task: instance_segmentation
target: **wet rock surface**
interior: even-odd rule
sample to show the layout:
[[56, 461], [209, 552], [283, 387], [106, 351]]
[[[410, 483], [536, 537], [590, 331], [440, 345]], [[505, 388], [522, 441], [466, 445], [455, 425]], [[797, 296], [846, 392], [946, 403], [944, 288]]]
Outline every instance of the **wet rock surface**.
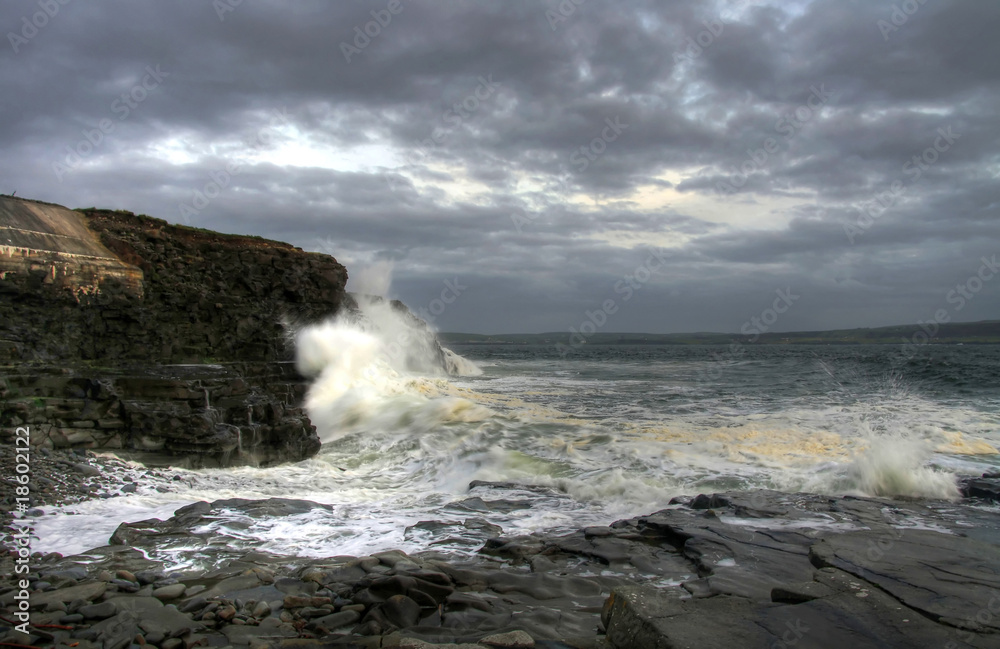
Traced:
[[318, 452], [321, 443], [301, 404], [308, 385], [290, 363], [236, 363], [205, 365], [135, 366], [107, 369], [50, 367], [0, 368], [0, 441], [12, 446], [17, 428], [30, 432], [30, 445], [36, 449], [101, 449], [155, 466], [211, 467], [241, 465], [267, 465], [304, 459]]
[[[124, 647], [136, 644], [170, 649], [200, 646], [295, 647], [425, 647], [429, 646], [589, 648], [700, 647], [1000, 647], [1000, 516], [994, 503], [971, 499], [959, 503], [836, 497], [759, 491], [705, 495], [652, 514], [568, 534], [497, 537], [469, 556], [389, 551], [366, 557], [287, 558], [236, 548], [203, 556], [202, 567], [175, 568], [146, 557], [171, 535], [211, 546], [213, 539], [202, 524], [219, 506], [257, 516], [292, 515], [326, 505], [294, 500], [231, 500], [189, 505], [164, 522], [154, 520], [120, 526], [109, 545], [74, 557], [32, 557], [27, 591], [32, 623], [26, 635], [8, 625], [0, 642], [33, 646]], [[18, 610], [20, 585], [7, 577], [0, 589], [0, 606], [9, 621]], [[2, 573], [12, 575], [13, 557], [7, 557]]]

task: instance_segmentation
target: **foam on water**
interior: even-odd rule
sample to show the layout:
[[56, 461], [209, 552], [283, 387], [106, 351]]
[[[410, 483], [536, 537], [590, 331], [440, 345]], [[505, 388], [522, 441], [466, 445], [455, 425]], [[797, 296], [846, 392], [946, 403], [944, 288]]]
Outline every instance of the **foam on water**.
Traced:
[[932, 452], [931, 448], [925, 441], [909, 439], [898, 435], [878, 437], [848, 465], [843, 473], [834, 478], [832, 485], [823, 485], [825, 491], [853, 491], [858, 494], [890, 497], [903, 496], [950, 499], [958, 498], [959, 494], [954, 474], [928, 465]]
[[305, 406], [324, 443], [329, 443], [360, 430], [391, 431], [418, 434], [435, 426], [455, 422], [473, 422], [482, 420], [491, 414], [488, 410], [465, 399], [441, 396], [448, 382], [442, 378], [446, 369], [471, 375], [479, 372], [475, 364], [446, 350], [442, 359], [436, 357], [437, 350], [426, 342], [428, 333], [416, 330], [409, 316], [385, 302], [360, 298], [359, 303], [365, 320], [363, 324], [340, 317], [322, 324], [303, 328], [296, 337], [296, 365], [301, 374], [314, 379], [306, 398]]

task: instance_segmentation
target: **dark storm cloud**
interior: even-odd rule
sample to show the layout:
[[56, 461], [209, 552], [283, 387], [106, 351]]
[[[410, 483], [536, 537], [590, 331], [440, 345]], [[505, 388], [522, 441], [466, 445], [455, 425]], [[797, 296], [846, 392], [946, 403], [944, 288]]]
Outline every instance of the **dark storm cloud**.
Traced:
[[[483, 331], [567, 331], [610, 298], [621, 307], [606, 323], [606, 331], [736, 330], [788, 287], [802, 296], [775, 326], [787, 330], [914, 322], [945, 306], [947, 292], [1000, 250], [1000, 43], [994, 37], [1000, 5], [969, 0], [881, 1], [560, 3], [517, 0], [320, 2], [160, 3], [150, 1], [52, 2], [0, 4], [6, 48], [0, 56], [0, 190], [74, 206], [120, 207], [223, 231], [261, 234], [340, 257], [354, 272], [381, 259], [395, 262], [395, 295], [419, 309], [455, 279], [470, 287], [434, 323], [441, 328]], [[1000, 318], [1000, 276], [953, 316], [958, 319]], [[639, 287], [624, 301], [628, 281]]]

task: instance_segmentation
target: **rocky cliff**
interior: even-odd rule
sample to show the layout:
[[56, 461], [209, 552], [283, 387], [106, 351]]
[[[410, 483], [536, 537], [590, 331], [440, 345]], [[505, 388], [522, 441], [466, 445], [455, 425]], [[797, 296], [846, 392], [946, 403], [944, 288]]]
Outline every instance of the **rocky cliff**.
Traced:
[[0, 433], [9, 436], [16, 426], [33, 425], [33, 440], [44, 446], [107, 449], [155, 463], [195, 466], [291, 461], [310, 456], [320, 448], [315, 430], [300, 407], [306, 381], [293, 370], [286, 325], [318, 321], [337, 313], [345, 303], [346, 269], [333, 258], [257, 237], [224, 234], [181, 226], [128, 212], [91, 209], [72, 211], [60, 206], [0, 196], [0, 233], [4, 262], [0, 271]]
[[[162, 220], [121, 211], [79, 210], [97, 241], [125, 265], [142, 270], [141, 296], [116, 276], [101, 277], [91, 291], [79, 292], [64, 284], [45, 281], [53, 273], [51, 265], [38, 263], [0, 278], [0, 358], [15, 362], [38, 361], [52, 362], [67, 361], [185, 363], [289, 360], [282, 322], [315, 321], [337, 312], [344, 301], [347, 270], [331, 256], [305, 252], [288, 244], [254, 237], [224, 234], [169, 224]], [[0, 210], [4, 204], [32, 202], [0, 197]]]

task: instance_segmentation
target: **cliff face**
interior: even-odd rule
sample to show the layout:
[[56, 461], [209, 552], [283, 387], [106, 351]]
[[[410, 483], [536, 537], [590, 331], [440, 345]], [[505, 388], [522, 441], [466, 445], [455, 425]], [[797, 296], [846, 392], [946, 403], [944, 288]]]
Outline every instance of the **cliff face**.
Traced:
[[[346, 269], [330, 256], [302, 251], [286, 243], [177, 226], [158, 219], [121, 211], [79, 210], [0, 196], [0, 289], [0, 437], [12, 435], [15, 426], [31, 426], [33, 445], [114, 450], [125, 456], [161, 464], [204, 466], [291, 461], [314, 455], [320, 446], [315, 430], [300, 406], [306, 385], [288, 362], [294, 356], [282, 323], [316, 322], [337, 313], [345, 304]], [[178, 363], [200, 366], [181, 370]]]
[[154, 466], [215, 467], [247, 464], [266, 465], [308, 458], [320, 449], [319, 437], [301, 406], [307, 386], [290, 363], [234, 363], [217, 365], [134, 366], [125, 368], [73, 369], [54, 367], [8, 368], [0, 380], [0, 438], [9, 443], [17, 426], [29, 429], [31, 445], [49, 448], [78, 448], [110, 450], [127, 459]]
[[60, 206], [37, 202], [0, 197], [0, 279], [34, 278], [39, 285], [69, 293], [78, 298], [95, 293], [103, 282], [113, 279], [135, 296], [142, 296], [142, 270], [121, 261], [99, 241], [89, 229], [83, 216]]
[[75, 292], [62, 283], [46, 282], [52, 267], [40, 263], [0, 278], [0, 357], [10, 361], [69, 361], [181, 363], [288, 360], [291, 356], [285, 340], [282, 321], [316, 321], [337, 312], [342, 305], [347, 270], [332, 257], [304, 251], [281, 242], [175, 226], [158, 219], [120, 211], [82, 210], [86, 223], [102, 245], [126, 265], [142, 271], [141, 297], [133, 286], [111, 275], [100, 278], [98, 290]]

